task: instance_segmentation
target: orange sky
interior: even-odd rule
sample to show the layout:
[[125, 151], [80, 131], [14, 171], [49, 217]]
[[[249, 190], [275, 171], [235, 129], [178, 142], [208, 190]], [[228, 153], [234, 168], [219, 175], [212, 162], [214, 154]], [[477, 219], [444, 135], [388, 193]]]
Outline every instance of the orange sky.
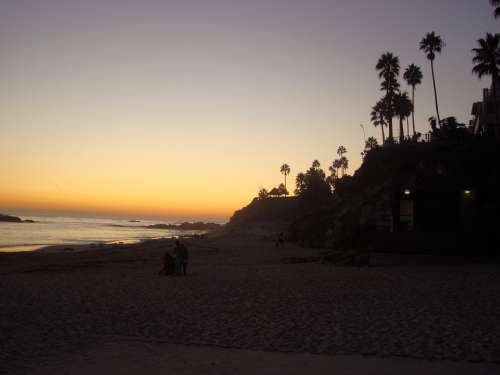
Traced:
[[77, 211], [160, 217], [228, 217], [236, 210], [249, 203], [261, 187], [271, 188], [284, 181], [278, 169], [284, 161], [291, 166], [290, 191], [297, 173], [307, 168], [317, 158], [326, 169], [335, 158], [340, 143], [347, 147], [351, 173], [359, 166], [364, 137], [360, 125], [365, 124], [366, 136], [380, 137], [380, 131], [369, 124], [370, 109], [380, 97], [378, 74], [373, 70], [379, 56], [389, 49], [401, 57], [402, 70], [412, 62], [422, 67], [425, 82], [417, 88], [417, 131], [428, 132], [427, 118], [435, 114], [428, 62], [417, 46], [424, 33], [435, 30], [446, 40], [446, 48], [435, 62], [442, 116], [455, 115], [460, 121], [469, 122], [471, 103], [481, 98], [483, 88], [489, 84], [472, 76], [471, 49], [485, 32], [498, 30], [486, 0], [483, 7], [470, 0], [436, 1], [387, 0], [383, 2], [340, 0], [211, 0], [156, 1], [90, 0], [19, 0], [0, 4], [0, 213], [18, 209], [33, 210]]

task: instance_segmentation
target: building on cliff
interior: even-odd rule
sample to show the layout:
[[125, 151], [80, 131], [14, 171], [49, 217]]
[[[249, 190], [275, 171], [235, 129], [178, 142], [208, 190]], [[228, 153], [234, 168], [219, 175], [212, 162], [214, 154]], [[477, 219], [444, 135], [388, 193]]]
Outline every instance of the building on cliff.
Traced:
[[482, 101], [476, 102], [473, 104], [471, 113], [472, 117], [470, 124], [471, 129], [474, 134], [492, 134], [498, 142], [500, 138], [500, 79], [497, 79], [496, 85], [496, 93], [492, 86], [490, 89], [486, 88], [483, 91], [483, 97]]

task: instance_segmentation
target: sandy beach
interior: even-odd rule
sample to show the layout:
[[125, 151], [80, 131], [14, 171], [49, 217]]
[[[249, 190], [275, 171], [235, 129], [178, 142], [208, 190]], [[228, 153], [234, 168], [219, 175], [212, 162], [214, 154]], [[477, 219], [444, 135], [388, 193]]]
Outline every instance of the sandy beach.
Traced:
[[115, 245], [101, 249], [79, 248], [69, 251], [61, 248], [22, 254], [0, 253], [0, 373], [13, 374], [109, 373], [114, 368], [125, 374], [170, 371], [183, 374], [210, 373], [302, 373], [312, 369], [317, 373], [395, 373], [399, 370], [409, 373], [500, 373], [500, 274], [497, 266], [485, 265], [350, 267], [340, 268], [314, 261], [320, 252], [289, 244], [277, 250], [270, 240], [247, 237], [221, 237], [186, 240], [191, 254], [188, 277], [163, 277], [158, 275], [163, 254], [174, 245], [171, 240], [155, 240], [133, 245]]

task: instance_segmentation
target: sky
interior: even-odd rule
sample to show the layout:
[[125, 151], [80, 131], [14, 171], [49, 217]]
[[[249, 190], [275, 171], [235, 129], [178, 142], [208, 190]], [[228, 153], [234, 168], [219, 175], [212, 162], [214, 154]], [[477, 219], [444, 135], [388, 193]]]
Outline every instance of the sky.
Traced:
[[412, 63], [422, 66], [425, 82], [416, 91], [416, 111], [417, 131], [428, 132], [427, 118], [434, 114], [430, 65], [417, 45], [426, 32], [436, 31], [447, 44], [435, 63], [441, 118], [452, 115], [468, 124], [472, 102], [479, 100], [490, 81], [473, 76], [471, 58], [477, 39], [500, 29], [500, 21], [495, 21], [488, 0], [136, 0], [0, 0], [0, 213], [16, 210], [62, 211], [164, 218], [184, 217], [228, 219], [235, 210], [249, 203], [262, 186], [269, 189], [284, 181], [278, 169], [285, 162], [292, 166], [287, 185], [291, 191], [296, 174], [307, 169], [315, 158], [326, 169], [335, 158], [338, 145], [347, 147], [351, 174], [360, 166], [364, 127], [367, 136], [381, 137], [380, 130], [370, 125], [369, 112], [381, 95], [380, 84], [374, 67], [381, 54], [389, 50], [400, 57], [402, 69]]

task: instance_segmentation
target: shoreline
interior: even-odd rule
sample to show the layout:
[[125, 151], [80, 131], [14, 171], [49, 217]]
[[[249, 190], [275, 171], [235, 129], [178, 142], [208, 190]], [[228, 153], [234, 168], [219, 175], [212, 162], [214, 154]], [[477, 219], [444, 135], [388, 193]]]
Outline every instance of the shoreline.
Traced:
[[[27, 253], [54, 253], [69, 252], [73, 253], [92, 250], [113, 249], [125, 246], [135, 245], [139, 246], [145, 242], [154, 241], [169, 240], [177, 238], [184, 239], [188, 239], [203, 238], [213, 232], [207, 231], [207, 232], [200, 234], [173, 235], [168, 237], [150, 237], [138, 239], [124, 239], [101, 242], [96, 241], [85, 243], [40, 244], [40, 245], [33, 244], [13, 245], [4, 245], [0, 246], [0, 254]], [[9, 249], [7, 251], [3, 249]]]

